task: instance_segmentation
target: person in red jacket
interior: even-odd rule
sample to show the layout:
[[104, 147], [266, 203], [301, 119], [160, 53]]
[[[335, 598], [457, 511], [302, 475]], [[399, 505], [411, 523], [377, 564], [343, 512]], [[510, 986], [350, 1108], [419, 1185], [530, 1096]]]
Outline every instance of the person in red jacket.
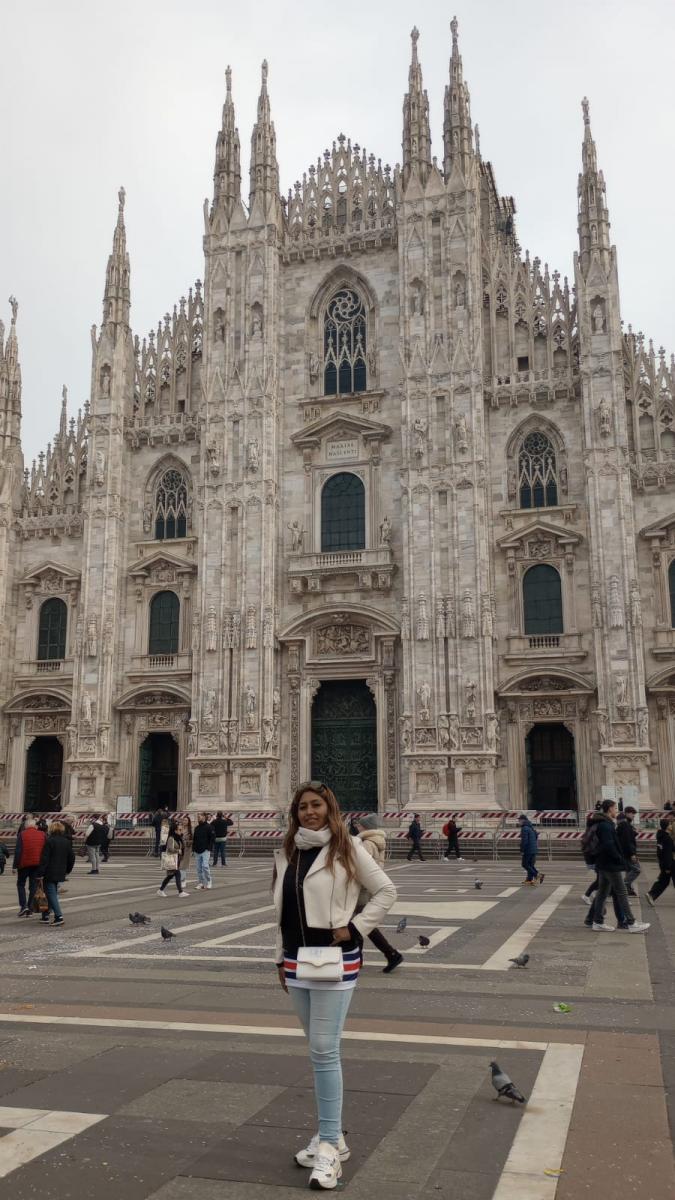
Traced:
[[[31, 915], [33, 901], [38, 880], [38, 870], [46, 837], [45, 833], [37, 828], [34, 817], [28, 814], [17, 838], [13, 863], [13, 868], [17, 873], [17, 889], [20, 908], [18, 917], [27, 917]], [[27, 880], [29, 885], [28, 897], [26, 900], [26, 884]]]

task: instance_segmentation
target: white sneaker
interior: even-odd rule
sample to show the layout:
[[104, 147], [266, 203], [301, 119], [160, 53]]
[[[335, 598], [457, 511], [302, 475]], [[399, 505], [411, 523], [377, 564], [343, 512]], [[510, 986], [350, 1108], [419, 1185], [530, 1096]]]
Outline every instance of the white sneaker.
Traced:
[[614, 932], [616, 927], [604, 923], [602, 924], [593, 922], [592, 926], [592, 930], [596, 932]]
[[583, 893], [581, 897], [582, 901], [589, 907], [592, 905], [593, 901], [591, 897]]
[[158, 895], [163, 897], [166, 898], [166, 893], [163, 889], [159, 888], [157, 892]]
[[627, 927], [627, 932], [632, 933], [645, 933], [650, 927], [649, 923], [640, 922], [636, 921], [631, 925]]
[[203, 890], [205, 885], [198, 883], [199, 884], [195, 885], [195, 890]]
[[[320, 1141], [320, 1136], [317, 1132], [312, 1138], [309, 1144], [295, 1155], [294, 1161], [299, 1167], [313, 1168]], [[350, 1156], [350, 1151], [342, 1134], [341, 1133], [338, 1145], [338, 1151], [341, 1163], [347, 1161]]]
[[184, 890], [179, 893], [179, 898], [185, 898], [189, 896], [189, 893]]
[[465, 860], [462, 856], [458, 856], [460, 857], [457, 857], [456, 861], [465, 861]]
[[309, 1187], [313, 1190], [330, 1190], [335, 1189], [342, 1174], [342, 1169], [339, 1152], [331, 1143], [321, 1141], [318, 1146], [315, 1159], [315, 1163], [309, 1181]]
[[212, 887], [212, 883], [210, 882], [206, 885], [205, 886], [205, 890], [210, 890]]
[[447, 855], [443, 855], [443, 861], [448, 862], [450, 861], [448, 856]]

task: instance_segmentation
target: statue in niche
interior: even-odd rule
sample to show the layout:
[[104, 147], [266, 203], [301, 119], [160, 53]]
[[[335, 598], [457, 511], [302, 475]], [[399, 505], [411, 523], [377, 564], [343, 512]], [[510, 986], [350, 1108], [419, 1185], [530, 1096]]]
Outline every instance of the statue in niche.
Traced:
[[424, 455], [427, 443], [427, 422], [421, 417], [417, 417], [413, 423], [412, 429], [413, 433], [413, 437], [414, 455], [420, 462]]
[[145, 533], [149, 533], [152, 531], [153, 511], [151, 504], [145, 504], [143, 511], [143, 529]]
[[421, 592], [418, 601], [417, 632], [417, 640], [425, 641], [429, 639], [429, 621], [426, 594]]
[[297, 553], [302, 552], [305, 532], [298, 520], [293, 520], [287, 527], [291, 533], [291, 546], [292, 552]]
[[230, 753], [234, 755], [237, 751], [239, 738], [239, 723], [237, 719], [230, 719], [229, 724], [229, 733]]
[[602, 302], [596, 302], [592, 310], [592, 317], [593, 333], [603, 333], [605, 330], [605, 321], [604, 308]]
[[272, 609], [268, 608], [265, 611], [263, 621], [263, 645], [270, 648], [274, 643], [274, 615]]
[[498, 753], [500, 740], [499, 727], [499, 720], [497, 716], [493, 711], [486, 714], [486, 742], [488, 750]]
[[467, 589], [463, 592], [462, 603], [462, 637], [465, 639], [473, 639], [475, 636], [475, 623], [473, 599], [471, 592]]
[[68, 756], [72, 758], [77, 754], [77, 728], [75, 724], [69, 723], [66, 727], [67, 740], [68, 746]]
[[218, 308], [214, 315], [214, 338], [216, 342], [225, 342], [225, 324], [224, 313], [222, 309]]
[[446, 614], [445, 601], [443, 597], [438, 597], [436, 607], [436, 636], [439, 640], [445, 638], [446, 634]]
[[249, 683], [246, 687], [244, 695], [245, 701], [245, 707], [246, 725], [248, 729], [253, 729], [255, 726], [257, 707], [257, 699], [255, 691]]
[[472, 680], [468, 680], [465, 685], [466, 707], [466, 712], [468, 721], [473, 722], [476, 715], [476, 701], [477, 683]]
[[207, 443], [206, 450], [207, 458], [209, 469], [212, 475], [215, 475], [219, 473], [220, 467], [218, 460], [218, 447], [215, 437], [211, 437]]
[[411, 293], [411, 317], [419, 317], [423, 316], [424, 310], [424, 298], [422, 285], [418, 283], [413, 285]]
[[264, 753], [270, 752], [272, 748], [274, 739], [274, 722], [269, 718], [263, 718], [262, 725], [262, 738], [263, 744], [262, 748]]
[[461, 412], [456, 419], [455, 424], [455, 433], [457, 445], [457, 449], [459, 453], [467, 453], [469, 449], [469, 445], [470, 437], [465, 415]]
[[457, 275], [454, 287], [454, 299], [456, 308], [464, 308], [466, 300], [466, 289], [463, 277]]
[[601, 435], [606, 437], [610, 435], [612, 431], [612, 411], [607, 397], [603, 396], [600, 401], [598, 406], [599, 426]]
[[621, 600], [619, 578], [615, 574], [609, 578], [609, 622], [610, 628], [623, 628], [624, 621], [622, 604]]
[[229, 724], [228, 720], [221, 720], [219, 727], [219, 750], [224, 753], [229, 753]]
[[191, 644], [193, 652], [198, 652], [200, 648], [201, 635], [200, 624], [200, 619], [198, 614], [194, 615], [192, 623], [192, 631]]
[[637, 719], [638, 743], [641, 746], [647, 746], [649, 743], [649, 722], [648, 711], [645, 707], [638, 710]]
[[253, 439], [248, 443], [247, 452], [247, 464], [249, 472], [254, 473], [258, 471], [260, 463], [259, 447], [259, 443], [257, 439]]
[[591, 592], [592, 623], [595, 628], [602, 628], [603, 621], [602, 606], [600, 596], [600, 590], [597, 586], [593, 586]]
[[482, 636], [492, 638], [493, 634], [493, 622], [492, 601], [490, 595], [484, 595], [481, 600], [481, 630]]
[[213, 728], [215, 716], [216, 694], [214, 689], [210, 689], [205, 693], [203, 712], [203, 722], [204, 728], [209, 729]]
[[438, 746], [439, 750], [444, 750], [448, 748], [449, 742], [449, 722], [448, 715], [442, 712], [438, 717], [438, 726], [437, 730], [438, 742]]
[[97, 487], [103, 487], [105, 483], [105, 455], [102, 449], [97, 449], [95, 453], [94, 468], [94, 481]]
[[638, 628], [642, 625], [641, 602], [639, 587], [639, 583], [635, 580], [631, 582], [630, 593], [630, 601], [631, 621], [633, 628]]
[[609, 743], [609, 723], [606, 711], [601, 707], [596, 710], [596, 719], [601, 747], [606, 747]]
[[262, 339], [263, 324], [262, 313], [260, 304], [254, 304], [252, 307], [252, 312], [251, 335], [252, 339]]
[[427, 723], [430, 718], [430, 710], [431, 688], [428, 681], [423, 681], [417, 688], [418, 708], [420, 719], [423, 723]]
[[188, 755], [193, 756], [197, 754], [198, 745], [197, 732], [197, 722], [189, 719], [187, 728], [188, 730], [188, 737], [187, 741], [188, 745]]
[[459, 718], [457, 714], [451, 713], [449, 719], [448, 729], [450, 749], [452, 751], [458, 751], [460, 748], [460, 729]]
[[101, 372], [101, 396], [106, 397], [110, 396], [111, 384], [111, 375], [109, 366], [104, 366]]
[[232, 616], [232, 639], [234, 648], [239, 648], [241, 639], [241, 615], [239, 612], [235, 612]]
[[627, 699], [628, 679], [625, 674], [617, 674], [615, 677], [615, 692], [617, 707], [622, 708], [627, 706]]
[[369, 347], [366, 354], [367, 366], [370, 380], [374, 380], [377, 375], [377, 356], [375, 350], [371, 347]]
[[208, 610], [206, 618], [206, 650], [213, 653], [217, 647], [217, 623], [215, 606], [211, 605]]
[[319, 378], [320, 370], [320, 362], [318, 354], [312, 351], [309, 355], [309, 377], [311, 382], [315, 382]]
[[507, 495], [509, 499], [515, 499], [517, 488], [517, 476], [515, 467], [512, 466], [508, 468], [507, 477]]
[[281, 696], [279, 688], [274, 688], [272, 700], [273, 708], [273, 718], [276, 724], [279, 721], [281, 708]]
[[91, 726], [92, 718], [92, 704], [91, 697], [88, 691], [85, 690], [82, 695], [81, 706], [81, 716], [83, 724], [87, 727]]
[[412, 722], [409, 715], [405, 715], [400, 718], [400, 743], [403, 751], [407, 751], [411, 748], [412, 732]]
[[380, 526], [380, 545], [384, 547], [390, 546], [392, 534], [392, 526], [388, 516], [385, 516]]
[[80, 655], [83, 645], [83, 636], [84, 632], [82, 615], [78, 616], [76, 624], [75, 639], [76, 652]]
[[96, 615], [91, 615], [87, 621], [87, 657], [97, 658], [98, 650], [98, 625]]

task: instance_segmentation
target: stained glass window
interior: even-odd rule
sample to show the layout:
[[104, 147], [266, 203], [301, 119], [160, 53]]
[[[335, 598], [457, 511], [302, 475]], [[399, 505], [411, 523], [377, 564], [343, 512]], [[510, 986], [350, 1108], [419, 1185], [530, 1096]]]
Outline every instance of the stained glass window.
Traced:
[[563, 632], [561, 582], [559, 572], [550, 565], [540, 564], [529, 569], [523, 577], [524, 634], [528, 635], [559, 634]]
[[518, 464], [520, 508], [525, 509], [547, 507], [557, 505], [557, 479], [555, 451], [549, 438], [540, 431], [533, 431], [526, 436], [521, 447]]
[[321, 552], [329, 552], [362, 549], [365, 547], [365, 491], [363, 483], [355, 474], [343, 472], [330, 477], [323, 486], [321, 501]]
[[157, 487], [155, 502], [155, 539], [162, 540], [184, 538], [187, 534], [187, 513], [188, 491], [185, 478], [179, 470], [172, 468], [164, 472]]
[[329, 301], [324, 322], [324, 394], [329, 395], [342, 395], [361, 392], [366, 389], [366, 314], [363, 302], [356, 292], [347, 288], [341, 288]]

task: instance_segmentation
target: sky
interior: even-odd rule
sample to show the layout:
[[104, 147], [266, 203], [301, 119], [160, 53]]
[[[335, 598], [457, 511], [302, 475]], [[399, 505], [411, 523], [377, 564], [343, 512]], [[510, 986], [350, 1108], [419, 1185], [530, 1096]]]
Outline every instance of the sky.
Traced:
[[269, 89], [284, 193], [341, 131], [391, 165], [401, 160], [401, 103], [406, 89], [412, 24], [420, 29], [419, 54], [430, 102], [432, 149], [442, 160], [443, 95], [451, 46], [449, 21], [456, 11], [465, 78], [471, 90], [472, 120], [480, 125], [482, 156], [492, 162], [500, 192], [515, 196], [520, 247], [571, 278], [576, 244], [576, 188], [581, 159], [581, 97], [590, 98], [592, 127], [606, 181], [612, 240], [618, 248], [622, 317], [671, 353], [675, 346], [671, 281], [675, 276], [673, 223], [675, 96], [671, 50], [675, 40], [675, 4], [670, 0], [568, 0], [558, 5], [521, 0], [453, 0], [454, 8], [433, 0], [342, 0], [337, 4], [189, 0], [116, 0], [112, 5], [89, 0], [0, 0], [0, 316], [8, 327], [10, 293], [19, 300], [18, 330], [23, 381], [23, 447], [27, 465], [57, 431], [63, 384], [68, 386], [70, 415], [88, 398], [91, 363], [90, 327], [98, 323], [120, 185], [125, 185], [133, 331], [143, 337], [203, 273], [203, 200], [211, 196], [215, 141], [221, 120], [225, 67], [231, 65], [247, 198], [249, 152], [263, 57], [269, 60]]

